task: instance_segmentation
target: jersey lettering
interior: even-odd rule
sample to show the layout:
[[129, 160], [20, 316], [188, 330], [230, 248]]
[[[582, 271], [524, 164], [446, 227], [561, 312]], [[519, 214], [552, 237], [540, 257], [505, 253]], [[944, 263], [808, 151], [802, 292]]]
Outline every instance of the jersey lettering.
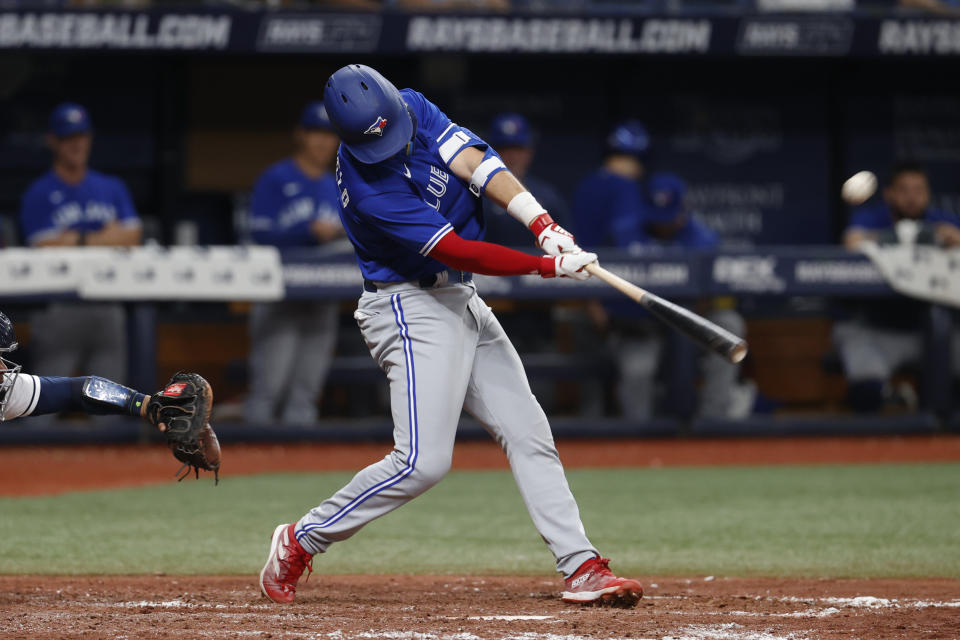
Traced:
[[340, 194], [341, 206], [346, 209], [350, 201], [347, 189], [342, 186], [343, 179], [343, 175], [341, 170], [339, 156], [336, 161], [336, 168], [335, 172], [337, 185], [341, 188]]
[[436, 197], [436, 204], [432, 206], [439, 211], [439, 201], [446, 193], [450, 175], [431, 164], [430, 169], [429, 183], [428, 181], [427, 190]]

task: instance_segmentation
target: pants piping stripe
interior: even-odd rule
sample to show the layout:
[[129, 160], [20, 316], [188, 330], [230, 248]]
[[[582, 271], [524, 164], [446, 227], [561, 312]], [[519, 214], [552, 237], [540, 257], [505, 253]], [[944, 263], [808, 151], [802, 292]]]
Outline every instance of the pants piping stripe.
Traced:
[[400, 299], [400, 294], [394, 294], [391, 299], [395, 320], [399, 330], [403, 346], [407, 377], [408, 419], [411, 445], [404, 469], [385, 480], [366, 490], [337, 512], [322, 522], [308, 524], [294, 534], [298, 541], [310, 531], [325, 528], [337, 522], [372, 496], [398, 483], [414, 471], [418, 453], [418, 420], [416, 394], [416, 382], [412, 346]]

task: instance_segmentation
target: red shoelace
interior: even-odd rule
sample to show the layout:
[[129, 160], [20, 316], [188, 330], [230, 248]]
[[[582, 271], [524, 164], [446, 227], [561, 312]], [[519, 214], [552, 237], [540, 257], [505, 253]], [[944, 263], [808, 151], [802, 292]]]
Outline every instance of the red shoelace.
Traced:
[[597, 557], [593, 562], [589, 570], [590, 571], [597, 574], [615, 577], [611, 570], [609, 568], [610, 558]]
[[305, 569], [309, 572], [306, 579], [307, 581], [312, 573], [312, 556], [306, 553], [298, 543], [295, 542], [287, 546], [289, 553], [287, 560], [282, 559], [279, 561], [281, 566], [285, 570], [280, 577], [281, 582], [285, 584], [289, 582], [288, 577], [293, 573], [298, 579]]

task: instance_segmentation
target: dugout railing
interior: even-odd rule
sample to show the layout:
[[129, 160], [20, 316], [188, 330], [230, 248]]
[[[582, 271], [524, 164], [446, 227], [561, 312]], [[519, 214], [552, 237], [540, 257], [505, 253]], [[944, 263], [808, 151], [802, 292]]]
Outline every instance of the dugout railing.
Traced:
[[[689, 303], [708, 296], [728, 295], [749, 306], [776, 304], [799, 298], [897, 298], [865, 257], [834, 247], [763, 247], [738, 252], [661, 252], [643, 255], [600, 250], [604, 265], [666, 297]], [[949, 343], [953, 325], [953, 312], [932, 304], [923, 330], [927, 352], [921, 365], [922, 411], [894, 416], [756, 416], [743, 420], [697, 420], [687, 413], [639, 424], [614, 418], [564, 418], [551, 420], [558, 435], [571, 436], [767, 435], [921, 433], [960, 427], [951, 386]], [[287, 297], [301, 299], [355, 300], [358, 295], [361, 282], [351, 254], [296, 250], [282, 253]], [[280, 428], [275, 425], [222, 424], [224, 440], [370, 439], [390, 435], [386, 419], [324, 419], [319, 427]], [[490, 300], [570, 300], [586, 298], [616, 299], [620, 294], [599, 282], [571, 283], [530, 278], [479, 278], [480, 293]], [[156, 349], [158, 305], [185, 303], [141, 301], [127, 304], [131, 347], [129, 384], [150, 390], [157, 385]], [[0, 442], [137, 440], [139, 431], [123, 423], [89, 429], [52, 425], [31, 429], [25, 420], [18, 429], [15, 422], [0, 431]], [[671, 339], [674, 356], [681, 364], [668, 376], [668, 396], [681, 402], [694, 394], [696, 348], [685, 339]], [[530, 379], [568, 379], [584, 365], [574, 354], [543, 353], [523, 355]], [[335, 359], [331, 376], [342, 384], [376, 384], [381, 375], [368, 356], [346, 355]], [[47, 296], [0, 295], [0, 304], [16, 304], [22, 309], [42, 304]], [[602, 378], [614, 375], [601, 357], [588, 363], [591, 376]], [[466, 419], [460, 431], [465, 438], [483, 433], [479, 426]]]

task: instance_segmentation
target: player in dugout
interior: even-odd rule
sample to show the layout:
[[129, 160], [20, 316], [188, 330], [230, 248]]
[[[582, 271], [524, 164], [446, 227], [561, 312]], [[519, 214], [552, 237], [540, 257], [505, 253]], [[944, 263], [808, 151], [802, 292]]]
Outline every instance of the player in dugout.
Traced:
[[[333, 358], [337, 335], [339, 303], [311, 300], [253, 304], [249, 320], [251, 341], [250, 360], [250, 389], [246, 407], [246, 420], [259, 424], [269, 424], [276, 420], [286, 424], [310, 425], [317, 421], [319, 401]], [[296, 149], [294, 155], [267, 168], [257, 181], [252, 196], [249, 226], [253, 242], [282, 248], [323, 246], [343, 236], [339, 215], [339, 193], [332, 170], [339, 142], [321, 101], [306, 104], [294, 134]]]
[[[651, 139], [645, 126], [639, 121], [631, 119], [616, 124], [604, 139], [602, 164], [577, 185], [573, 206], [573, 228], [581, 240], [588, 246], [616, 246], [617, 242], [609, 222], [610, 218], [637, 215], [641, 208], [640, 199], [643, 179], [647, 172], [646, 166], [651, 145]], [[606, 324], [607, 314], [599, 300], [591, 300], [586, 302], [585, 313], [568, 313], [567, 318], [574, 330], [570, 332], [573, 351], [582, 357], [594, 357], [609, 350], [602, 331], [597, 330]], [[579, 416], [584, 417], [602, 417], [606, 412], [606, 384], [599, 378], [589, 378], [579, 381]]]
[[[519, 113], [500, 113], [491, 120], [485, 140], [496, 149], [507, 168], [536, 198], [559, 224], [569, 228], [569, 206], [548, 181], [531, 174], [529, 170], [536, 154], [535, 133], [529, 121]], [[549, 352], [556, 348], [554, 332], [545, 328], [552, 328], [567, 315], [566, 310], [546, 307], [524, 307], [522, 313], [513, 312], [502, 314], [500, 321], [521, 353]], [[490, 199], [483, 198], [483, 207], [486, 241], [512, 247], [522, 247], [529, 245], [529, 231], [522, 226], [503, 208]], [[542, 404], [549, 406], [554, 402], [556, 395], [553, 382], [535, 378], [531, 383]], [[511, 308], [510, 303], [500, 302], [505, 310]]]
[[[20, 216], [21, 229], [27, 244], [32, 247], [135, 246], [141, 243], [141, 223], [128, 190], [119, 178], [101, 173], [88, 166], [94, 132], [87, 109], [75, 103], [62, 103], [50, 115], [47, 143], [53, 154], [52, 169], [33, 182], [22, 197]], [[57, 376], [70, 376], [81, 370], [98, 371], [110, 379], [123, 380], [126, 376], [126, 324], [123, 306], [118, 303], [55, 302], [32, 318], [34, 362], [36, 369]]]
[[[596, 255], [582, 250], [508, 170], [494, 149], [467, 128], [458, 126], [422, 94], [412, 89], [399, 90], [373, 68], [355, 64], [340, 69], [327, 80], [323, 101], [342, 142], [338, 155], [337, 180], [341, 195], [341, 218], [365, 281], [355, 317], [371, 353], [389, 379], [395, 446], [386, 457], [360, 471], [348, 484], [293, 523], [276, 526], [260, 579], [261, 591], [274, 602], [293, 602], [299, 578], [311, 564], [313, 556], [354, 535], [369, 522], [403, 505], [438, 483], [450, 469], [457, 426], [463, 409], [474, 415], [503, 448], [530, 516], [554, 557], [557, 570], [565, 577], [564, 601], [634, 606], [642, 595], [642, 586], [635, 580], [617, 577], [586, 536], [577, 505], [567, 483], [547, 418], [531, 391], [518, 354], [490, 308], [478, 297], [472, 274], [589, 278], [585, 267], [598, 259]], [[482, 196], [494, 199], [527, 228], [545, 255], [532, 255], [480, 240], [483, 236]]]
[[[493, 118], [485, 140], [497, 150], [508, 170], [522, 182], [559, 224], [569, 226], [569, 206], [550, 183], [528, 172], [536, 153], [533, 128], [525, 117], [516, 113], [502, 113]], [[485, 240], [507, 246], [526, 246], [529, 242], [529, 232], [517, 224], [504, 208], [485, 198], [483, 204], [486, 227]]]
[[[672, 247], [694, 250], [715, 248], [720, 243], [715, 233], [691, 214], [685, 206], [686, 184], [677, 174], [658, 172], [648, 176], [636, 202], [631, 196], [607, 213], [606, 224], [595, 231], [611, 239], [618, 248], [649, 250]], [[617, 362], [620, 374], [617, 395], [622, 415], [635, 420], [647, 420], [653, 415], [655, 400], [655, 376], [659, 365], [664, 342], [662, 327], [637, 306], [617, 301], [595, 307], [594, 319], [600, 329], [608, 333], [610, 350]], [[702, 382], [697, 412], [700, 417], [721, 418], [737, 418], [749, 415], [753, 408], [754, 395], [752, 385], [738, 386], [740, 364], [733, 366], [716, 354], [709, 353], [702, 356], [701, 365]], [[746, 323], [727, 298], [711, 301], [713, 308], [706, 316], [713, 322], [738, 335], [743, 335]], [[592, 184], [588, 181], [578, 197], [578, 219], [585, 219], [589, 214], [587, 192]]]
[[[855, 411], [866, 413], [878, 412], [886, 405], [914, 405], [915, 393], [910, 389], [900, 388], [890, 382], [897, 369], [909, 363], [919, 361], [923, 352], [923, 338], [920, 331], [927, 306], [924, 302], [900, 297], [896, 301], [864, 301], [846, 305], [850, 316], [836, 323], [833, 332], [833, 341], [841, 359], [848, 384], [848, 402]], [[902, 162], [890, 169], [880, 201], [854, 210], [843, 238], [844, 246], [855, 251], [866, 241], [897, 242], [896, 225], [901, 220], [916, 220], [920, 226], [917, 242], [952, 248], [960, 247], [960, 217], [932, 207], [930, 181], [924, 167], [912, 162]], [[960, 375], [960, 328], [953, 333], [951, 363], [955, 375]]]

